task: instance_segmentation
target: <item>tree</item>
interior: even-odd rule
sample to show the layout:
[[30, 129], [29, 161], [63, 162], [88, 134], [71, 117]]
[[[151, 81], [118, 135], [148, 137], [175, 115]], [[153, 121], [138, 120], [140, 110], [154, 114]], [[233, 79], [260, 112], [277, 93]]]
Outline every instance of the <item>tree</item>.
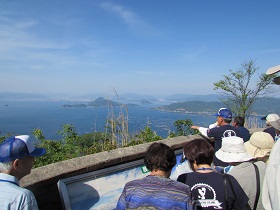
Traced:
[[273, 79], [277, 75], [270, 75], [262, 74], [258, 75], [258, 79], [253, 85], [252, 83], [253, 77], [259, 68], [255, 66], [255, 61], [251, 60], [247, 62], [242, 62], [240, 69], [236, 70], [237, 71], [230, 70], [229, 75], [223, 75], [223, 79], [215, 83], [214, 84], [214, 90], [218, 90], [218, 89], [222, 90], [222, 96], [220, 100], [236, 115], [240, 115], [244, 117], [249, 117], [251, 108], [256, 99], [261, 96], [265, 96], [267, 93], [271, 92], [270, 86], [272, 83]]
[[169, 137], [183, 136], [192, 135], [199, 133], [198, 131], [190, 128], [193, 124], [192, 120], [190, 119], [186, 119], [184, 120], [178, 120], [174, 122], [174, 125], [176, 129], [175, 133], [173, 132], [169, 134]]

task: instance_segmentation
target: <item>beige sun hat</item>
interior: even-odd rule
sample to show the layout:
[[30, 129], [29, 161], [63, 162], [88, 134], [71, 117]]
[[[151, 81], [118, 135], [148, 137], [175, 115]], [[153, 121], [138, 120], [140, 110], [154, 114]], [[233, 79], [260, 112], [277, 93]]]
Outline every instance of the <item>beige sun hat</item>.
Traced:
[[280, 71], [280, 65], [272, 67], [267, 70], [266, 74], [269, 75], [276, 73]]
[[254, 157], [247, 153], [247, 152], [244, 146], [244, 142], [242, 138], [235, 136], [231, 136], [229, 137], [224, 137], [222, 140], [222, 145], [221, 147], [215, 154], [217, 158], [224, 162], [230, 163], [237, 162], [242, 162], [247, 161], [253, 159], [253, 158]]
[[248, 141], [244, 143], [245, 148], [249, 154], [253, 156], [254, 158], [261, 157], [269, 156], [273, 146], [274, 146], [275, 142], [271, 135], [269, 133], [263, 132], [259, 131], [261, 132], [255, 132], [253, 133]]

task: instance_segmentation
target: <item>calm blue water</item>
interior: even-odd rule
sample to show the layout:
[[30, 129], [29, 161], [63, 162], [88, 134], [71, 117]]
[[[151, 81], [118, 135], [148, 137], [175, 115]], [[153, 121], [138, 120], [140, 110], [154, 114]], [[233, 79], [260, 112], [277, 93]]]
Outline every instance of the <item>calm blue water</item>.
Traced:
[[[78, 104], [86, 102], [52, 101], [0, 101], [0, 127], [1, 135], [5, 135], [8, 133], [15, 135], [16, 134], [31, 134], [34, 129], [41, 129], [47, 139], [60, 139], [63, 137], [55, 133], [61, 129], [62, 124], [73, 124], [75, 127], [78, 134], [83, 134], [98, 131], [105, 131], [106, 120], [109, 112], [108, 107], [100, 107], [96, 108], [92, 107], [84, 108], [62, 108], [62, 104]], [[205, 116], [191, 115], [179, 113], [171, 113], [154, 110], [148, 107], [128, 107], [128, 112], [129, 132], [132, 133], [142, 130], [148, 125], [160, 136], [164, 138], [168, 137], [168, 131], [175, 131], [173, 124], [176, 120], [183, 119], [191, 119], [194, 123], [202, 126], [206, 126], [215, 121], [215, 116]], [[120, 108], [115, 108], [115, 115], [118, 115]], [[122, 110], [124, 114], [127, 111]]]

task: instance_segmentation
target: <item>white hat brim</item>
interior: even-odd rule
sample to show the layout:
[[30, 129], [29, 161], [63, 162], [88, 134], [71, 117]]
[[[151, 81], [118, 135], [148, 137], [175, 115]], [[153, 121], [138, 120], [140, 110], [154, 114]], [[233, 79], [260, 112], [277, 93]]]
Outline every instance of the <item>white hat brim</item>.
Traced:
[[280, 71], [280, 65], [272, 67], [267, 70], [266, 74], [269, 75], [276, 73]]
[[243, 153], [234, 153], [224, 152], [223, 150], [219, 149], [215, 154], [217, 158], [224, 162], [228, 163], [235, 162], [242, 162], [247, 161], [253, 159], [253, 156], [252, 156], [245, 152]]

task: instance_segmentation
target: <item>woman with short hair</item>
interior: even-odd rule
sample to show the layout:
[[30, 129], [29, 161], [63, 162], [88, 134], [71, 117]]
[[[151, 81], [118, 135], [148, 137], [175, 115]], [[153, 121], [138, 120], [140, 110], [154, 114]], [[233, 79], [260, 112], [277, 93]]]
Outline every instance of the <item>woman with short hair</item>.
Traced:
[[189, 186], [170, 179], [169, 178], [172, 169], [176, 164], [176, 157], [174, 151], [168, 146], [162, 143], [155, 142], [150, 145], [146, 153], [144, 160], [146, 167], [152, 172], [146, 177], [128, 182], [125, 186], [117, 204], [116, 210], [131, 209], [156, 209], [161, 210], [170, 209], [174, 210], [178, 209], [184, 209], [188, 210], [193, 209], [192, 201]]
[[[193, 171], [193, 172], [180, 175], [177, 180], [190, 186], [192, 195], [197, 209], [247, 209], [248, 198], [238, 183], [233, 177], [229, 175], [225, 176], [219, 173], [214, 171], [210, 164], [213, 162], [214, 153], [214, 149], [208, 142], [203, 139], [194, 139], [186, 144], [184, 147], [184, 154], [186, 159], [189, 163], [190, 167]], [[233, 185], [233, 189], [231, 189], [229, 182]]]

